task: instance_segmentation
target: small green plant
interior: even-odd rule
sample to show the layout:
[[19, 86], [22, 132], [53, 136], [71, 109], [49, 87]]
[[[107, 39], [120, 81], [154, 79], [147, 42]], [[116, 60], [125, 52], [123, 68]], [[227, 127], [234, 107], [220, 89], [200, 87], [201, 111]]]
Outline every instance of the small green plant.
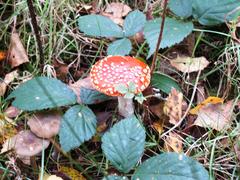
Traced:
[[79, 17], [78, 23], [79, 25], [79, 29], [85, 33], [87, 35], [97, 37], [114, 38], [118, 38], [117, 40], [109, 44], [107, 51], [108, 56], [109, 55], [125, 55], [129, 54], [132, 48], [131, 42], [128, 38], [134, 35], [138, 32], [142, 30], [146, 21], [146, 18], [144, 14], [138, 10], [136, 10], [128, 14], [124, 22], [123, 28], [122, 28], [113, 22], [113, 21], [106, 17], [99, 15], [88, 15]]
[[122, 94], [124, 94], [124, 98], [131, 99], [133, 98], [141, 104], [142, 104], [144, 100], [146, 100], [142, 93], [136, 94], [135, 96], [134, 92], [135, 92], [137, 87], [136, 87], [135, 83], [131, 82], [129, 82], [128, 86], [123, 84], [120, 84], [115, 87], [115, 89], [121, 93]]

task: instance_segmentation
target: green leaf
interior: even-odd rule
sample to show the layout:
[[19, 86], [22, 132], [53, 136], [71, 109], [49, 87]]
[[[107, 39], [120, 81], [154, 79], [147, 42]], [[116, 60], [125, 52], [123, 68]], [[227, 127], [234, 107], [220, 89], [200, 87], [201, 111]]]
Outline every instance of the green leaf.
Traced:
[[163, 154], [156, 156], [153, 157], [147, 160], [140, 165], [137, 169], [132, 178], [134, 180], [141, 179], [148, 180], [146, 179], [173, 180], [209, 180], [209, 176], [207, 171], [200, 163], [193, 159], [184, 155], [185, 154], [169, 153], [163, 153]]
[[136, 95], [135, 96], [134, 98], [137, 102], [138, 100], [138, 103], [142, 104], [144, 100], [145, 102], [146, 98], [142, 95], [144, 94], [140, 93]]
[[129, 82], [128, 85], [129, 92], [133, 92], [133, 94], [136, 90], [136, 88], [137, 88], [135, 83], [133, 82]]
[[124, 98], [128, 99], [132, 99], [134, 97], [134, 93], [128, 92], [124, 95]]
[[175, 80], [169, 76], [165, 74], [159, 73], [154, 73], [152, 77], [151, 82], [152, 86], [153, 86], [168, 94], [170, 93], [172, 88], [174, 88], [179, 91], [181, 92], [181, 89], [177, 83], [176, 80]]
[[123, 172], [126, 173], [130, 171], [135, 165], [138, 161], [142, 155], [144, 150], [145, 138], [146, 137], [144, 129], [135, 116], [133, 116], [122, 120], [113, 126], [110, 130], [110, 131], [105, 133], [102, 138], [102, 148], [104, 153], [107, 158], [118, 170]]
[[[193, 25], [192, 22], [184, 22], [169, 18], [166, 18], [164, 27], [162, 40], [160, 46], [160, 48], [164, 48], [169, 47], [173, 45], [182, 41], [185, 37], [191, 33], [193, 29]], [[157, 18], [157, 19], [149, 21], [145, 24], [144, 29], [144, 35], [150, 48], [148, 55], [148, 58], [153, 54], [156, 48], [158, 38], [160, 31], [160, 24], [162, 19], [161, 18]]]
[[111, 45], [110, 43], [108, 48], [107, 50], [107, 54], [110, 55], [128, 55], [130, 52], [132, 48], [131, 41], [129, 39], [125, 38], [122, 39], [118, 40], [117, 40], [111, 43]]
[[[194, 0], [193, 3], [193, 16], [198, 20], [200, 24], [205, 25], [215, 25], [220, 24], [225, 22], [225, 17], [226, 17], [228, 21], [232, 20], [238, 16], [239, 11], [237, 11], [233, 12], [236, 8], [240, 6], [240, 1], [238, 0], [210, 0], [212, 1], [206, 0]], [[230, 13], [230, 12], [232, 12], [234, 13]]]
[[138, 32], [142, 30], [146, 21], [146, 18], [144, 14], [138, 10], [134, 10], [136, 11], [133, 11], [127, 15], [126, 19], [124, 20], [124, 24], [123, 28], [125, 35], [125, 36], [129, 37], [134, 35]]
[[16, 98], [15, 99], [12, 104], [16, 107], [22, 110], [26, 110], [30, 111], [35, 110], [40, 110], [48, 108], [52, 108], [61, 106], [70, 105], [76, 103], [76, 96], [72, 90], [68, 88], [68, 86], [57, 79], [45, 77], [36, 77], [22, 84], [15, 90], [9, 95], [7, 99], [14, 98]]
[[88, 15], [84, 16], [80, 16], [78, 20], [78, 23], [80, 31], [84, 32], [86, 35], [98, 37], [123, 37], [123, 33], [121, 28], [111, 20], [109, 18], [99, 15]]
[[72, 149], [78, 147], [84, 142], [88, 140], [95, 134], [96, 130], [96, 124], [97, 122], [96, 117], [92, 111], [87, 107], [83, 105], [77, 105], [72, 107], [64, 114], [64, 115], [61, 122], [60, 130], [59, 134], [60, 142], [62, 149], [67, 152]]
[[105, 101], [110, 99], [110, 97], [105, 95], [106, 94], [100, 93], [100, 92], [93, 89], [90, 89], [81, 87], [80, 90], [80, 98], [82, 103], [85, 104], [94, 104]]
[[127, 180], [129, 179], [125, 176], [124, 176], [110, 175], [108, 176], [103, 178], [102, 180]]
[[185, 18], [187, 18], [191, 16], [192, 14], [192, 1], [194, 0], [170, 0], [169, 3], [169, 7], [172, 12], [178, 16]]
[[121, 84], [116, 85], [115, 88], [118, 92], [122, 94], [126, 94], [128, 92], [128, 88], [127, 85], [121, 83]]

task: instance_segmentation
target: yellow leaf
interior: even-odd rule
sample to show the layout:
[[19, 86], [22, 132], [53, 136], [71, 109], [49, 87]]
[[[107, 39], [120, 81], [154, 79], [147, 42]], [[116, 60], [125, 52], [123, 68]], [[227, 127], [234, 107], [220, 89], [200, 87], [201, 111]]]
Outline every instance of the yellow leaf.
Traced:
[[60, 166], [59, 171], [65, 174], [71, 178], [73, 180], [86, 180], [86, 178], [78, 171], [70, 167], [64, 166]]
[[152, 127], [160, 134], [158, 135], [162, 134], [163, 130], [163, 124], [164, 126], [163, 120], [159, 120], [159, 121], [153, 123]]
[[191, 114], [196, 115], [201, 108], [209, 104], [214, 104], [223, 103], [224, 99], [217, 97], [211, 96], [209, 97], [199, 104], [194, 108], [193, 108], [188, 112]]
[[8, 122], [4, 119], [4, 115], [0, 114], [0, 144], [1, 144], [6, 140], [12, 137], [17, 134], [17, 131], [14, 125]]
[[0, 51], [0, 61], [2, 61], [6, 58], [7, 54], [5, 51]]
[[180, 71], [186, 73], [195, 72], [203, 69], [208, 66], [209, 62], [207, 61], [205, 57], [200, 57], [194, 58], [183, 56], [179, 56], [175, 59], [170, 61], [171, 65], [173, 66]]

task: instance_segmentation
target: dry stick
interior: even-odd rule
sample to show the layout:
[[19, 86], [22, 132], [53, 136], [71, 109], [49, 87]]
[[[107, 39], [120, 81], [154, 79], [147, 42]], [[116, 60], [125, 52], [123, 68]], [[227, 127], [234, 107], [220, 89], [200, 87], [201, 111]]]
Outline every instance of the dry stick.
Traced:
[[44, 63], [44, 57], [42, 44], [40, 35], [39, 30], [40, 29], [37, 23], [35, 11], [33, 4], [33, 1], [31, 0], [27, 0], [27, 2], [30, 14], [32, 24], [36, 38], [37, 44], [38, 45], [39, 57], [41, 63]]
[[151, 75], [153, 74], [155, 67], [157, 56], [160, 45], [162, 38], [163, 32], [165, 21], [166, 12], [168, 1], [169, 0], [165, 0], [164, 3], [164, 7], [162, 17], [162, 21], [160, 27], [160, 32], [157, 43], [155, 52], [153, 58], [151, 68]]

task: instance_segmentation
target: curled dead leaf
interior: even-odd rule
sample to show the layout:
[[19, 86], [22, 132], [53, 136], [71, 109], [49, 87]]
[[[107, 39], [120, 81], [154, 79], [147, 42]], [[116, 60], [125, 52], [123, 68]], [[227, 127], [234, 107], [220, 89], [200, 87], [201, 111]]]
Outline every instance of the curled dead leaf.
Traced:
[[209, 63], [206, 59], [205, 57], [200, 57], [194, 58], [183, 56], [178, 56], [177, 58], [170, 61], [171, 65], [175, 67], [178, 70], [182, 72], [187, 73], [195, 72], [201, 70], [202, 70], [207, 67]]
[[80, 79], [74, 83], [70, 84], [69, 86], [74, 92], [76, 94], [78, 103], [81, 103], [80, 95], [80, 91], [81, 87], [83, 87], [89, 89], [94, 89], [91, 82], [90, 77], [86, 77], [88, 78]]
[[184, 103], [183, 99], [183, 95], [182, 93], [177, 91], [177, 90], [173, 88], [170, 93], [166, 100], [165, 104], [163, 109], [165, 114], [169, 117], [169, 122], [172, 124], [176, 125], [178, 123], [182, 116], [183, 108], [183, 103]]
[[25, 49], [23, 45], [17, 32], [13, 32], [11, 36], [9, 52], [8, 50], [9, 65], [10, 64], [12, 68], [17, 67], [22, 64], [28, 62], [29, 62], [29, 60]]
[[7, 87], [17, 76], [18, 78], [18, 73], [16, 69], [15, 71], [13, 71], [7, 74], [4, 79], [3, 82], [0, 82], [0, 96], [3, 96], [5, 93], [7, 89]]
[[127, 5], [122, 3], [114, 2], [109, 4], [108, 4], [104, 11], [104, 12], [101, 13], [102, 15], [107, 17], [111, 19], [111, 20], [117, 24], [118, 24], [122, 26], [124, 21], [123, 18], [125, 16], [131, 11], [131, 8]]
[[155, 122], [154, 122], [152, 126], [155, 130], [156, 131], [157, 131], [160, 136], [163, 132], [165, 130], [163, 129], [164, 121], [163, 120], [159, 120]]
[[232, 113], [233, 105], [233, 101], [231, 100], [226, 103], [222, 104], [221, 102], [216, 104], [209, 104], [209, 103], [199, 109], [197, 113], [198, 116], [194, 124], [195, 125], [207, 128], [212, 128], [218, 131], [222, 131], [228, 129], [231, 125], [232, 120], [232, 116], [233, 112]]
[[164, 149], [168, 152], [175, 152], [179, 153], [183, 151], [183, 143], [181, 137], [181, 136], [176, 133], [173, 133], [171, 131], [165, 140], [164, 145]]

